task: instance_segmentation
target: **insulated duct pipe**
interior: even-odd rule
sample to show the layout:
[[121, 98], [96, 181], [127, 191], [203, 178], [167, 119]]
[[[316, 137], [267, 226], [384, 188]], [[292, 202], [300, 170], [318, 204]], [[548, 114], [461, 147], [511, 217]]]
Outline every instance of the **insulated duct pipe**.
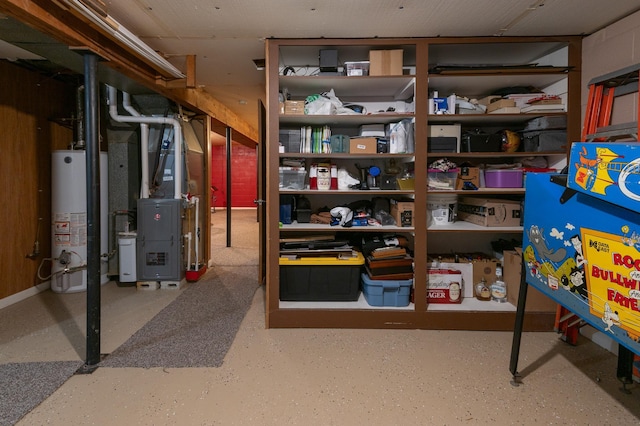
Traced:
[[[108, 96], [109, 110], [111, 118], [118, 122], [146, 124], [168, 124], [173, 126], [174, 130], [174, 155], [175, 159], [174, 172], [174, 199], [182, 199], [182, 190], [181, 186], [182, 180], [182, 131], [180, 123], [177, 119], [168, 117], [149, 117], [140, 115], [136, 116], [127, 116], [119, 115], [117, 111], [117, 88], [108, 85]], [[143, 178], [143, 187], [147, 192], [148, 199], [148, 172]], [[142, 157], [146, 156], [144, 150]], [[123, 95], [128, 95], [123, 91]], [[147, 136], [147, 145], [148, 143], [148, 134]], [[133, 107], [129, 107], [134, 111]]]

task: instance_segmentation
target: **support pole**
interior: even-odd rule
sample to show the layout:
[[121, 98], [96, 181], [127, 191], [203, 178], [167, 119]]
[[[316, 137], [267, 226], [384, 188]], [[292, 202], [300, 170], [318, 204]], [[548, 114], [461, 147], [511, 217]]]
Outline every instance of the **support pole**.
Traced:
[[521, 277], [517, 305], [517, 309], [512, 342], [512, 348], [509, 369], [512, 374], [511, 384], [517, 387], [521, 382], [521, 378], [517, 368], [518, 364], [522, 333], [524, 325], [525, 308], [527, 295], [528, 285], [526, 281], [526, 268], [524, 259], [523, 257], [521, 264]]
[[231, 174], [232, 164], [231, 160], [232, 158], [232, 130], [229, 126], [226, 129], [226, 162], [227, 166], [226, 177], [226, 191], [227, 195], [226, 204], [226, 247], [231, 247], [231, 211], [232, 187], [231, 180], [232, 172]]
[[87, 318], [86, 359], [84, 369], [88, 372], [95, 370], [100, 360], [100, 341], [101, 299], [100, 276], [101, 256], [100, 249], [101, 245], [100, 236], [100, 177], [99, 158], [100, 154], [99, 135], [99, 103], [97, 73], [98, 57], [92, 53], [85, 53], [84, 57], [85, 105], [86, 163], [87, 241]]

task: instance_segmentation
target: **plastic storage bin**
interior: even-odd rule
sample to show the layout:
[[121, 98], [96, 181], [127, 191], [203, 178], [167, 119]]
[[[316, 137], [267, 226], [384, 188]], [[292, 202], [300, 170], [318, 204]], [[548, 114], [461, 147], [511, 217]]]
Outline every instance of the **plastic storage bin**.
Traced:
[[306, 171], [304, 168], [292, 167], [279, 167], [279, 188], [282, 189], [300, 190], [305, 188]]
[[456, 169], [451, 169], [445, 172], [437, 169], [428, 169], [428, 188], [431, 190], [455, 190], [456, 182], [459, 170], [458, 168], [454, 168]]
[[414, 280], [372, 280], [366, 273], [362, 273], [363, 293], [368, 304], [372, 306], [392, 306], [397, 307], [408, 306], [410, 301], [410, 291]]
[[523, 169], [510, 169], [506, 170], [484, 170], [485, 182], [485, 187], [490, 188], [521, 188], [523, 185]]
[[369, 61], [356, 61], [352, 62], [345, 62], [346, 76], [369, 76], [369, 71], [370, 65]]
[[357, 301], [360, 294], [360, 277], [364, 263], [364, 256], [359, 252], [354, 252], [355, 256], [341, 257], [306, 257], [295, 259], [280, 257], [279, 261], [280, 269], [280, 300], [285, 301]]

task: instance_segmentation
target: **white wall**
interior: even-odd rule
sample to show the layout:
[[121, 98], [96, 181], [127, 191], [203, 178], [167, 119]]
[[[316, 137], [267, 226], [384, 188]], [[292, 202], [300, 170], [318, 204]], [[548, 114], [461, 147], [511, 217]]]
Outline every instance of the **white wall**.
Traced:
[[[591, 79], [633, 65], [640, 63], [640, 11], [613, 24], [583, 39], [582, 66], [582, 117], [584, 118], [588, 96], [588, 84]], [[636, 121], [638, 116], [637, 103], [637, 94], [617, 98], [613, 107], [612, 124], [624, 123]]]

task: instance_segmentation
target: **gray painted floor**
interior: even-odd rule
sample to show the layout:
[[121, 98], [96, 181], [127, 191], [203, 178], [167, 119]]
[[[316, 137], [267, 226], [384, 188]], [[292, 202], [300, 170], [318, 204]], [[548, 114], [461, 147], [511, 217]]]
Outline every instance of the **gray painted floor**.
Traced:
[[[264, 329], [264, 289], [259, 289], [221, 368], [100, 368], [91, 375], [75, 375], [18, 423], [24, 425], [353, 425], [562, 424], [627, 425], [640, 423], [640, 387], [633, 388], [631, 394], [622, 393], [615, 375], [616, 357], [583, 337], [577, 347], [567, 346], [553, 333], [524, 333], [519, 365], [524, 384], [513, 388], [508, 370], [512, 333], [501, 332], [397, 330]], [[1, 310], [0, 363], [35, 361], [70, 361], [84, 358], [84, 295], [57, 295], [47, 292]], [[103, 287], [102, 352], [111, 352], [178, 295], [181, 290], [139, 291], [109, 283]], [[225, 210], [211, 214], [214, 221], [214, 261], [217, 265], [244, 267], [257, 262], [257, 227], [254, 210], [233, 212], [232, 248], [225, 248], [224, 232]]]

